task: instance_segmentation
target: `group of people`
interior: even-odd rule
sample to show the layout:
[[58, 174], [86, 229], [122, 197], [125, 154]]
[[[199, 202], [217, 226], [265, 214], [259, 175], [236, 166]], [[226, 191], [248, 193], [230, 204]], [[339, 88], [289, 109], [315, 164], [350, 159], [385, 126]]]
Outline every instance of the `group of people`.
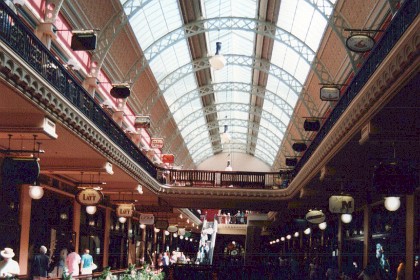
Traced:
[[[59, 260], [53, 261], [47, 254], [47, 248], [44, 246], [40, 246], [39, 253], [34, 256], [31, 264], [30, 277], [35, 280], [42, 280], [48, 278], [50, 273], [55, 277], [61, 278], [64, 270], [65, 270], [68, 275], [76, 276], [80, 274], [92, 274], [92, 272], [96, 267], [93, 262], [93, 257], [88, 253], [90, 253], [89, 249], [85, 249], [83, 255], [81, 256], [71, 248], [69, 254], [66, 248], [60, 252]], [[12, 248], [5, 248], [0, 253], [3, 259], [0, 263], [0, 277], [3, 278], [16, 276], [20, 274], [20, 268], [18, 262], [12, 259], [15, 255], [15, 254]]]

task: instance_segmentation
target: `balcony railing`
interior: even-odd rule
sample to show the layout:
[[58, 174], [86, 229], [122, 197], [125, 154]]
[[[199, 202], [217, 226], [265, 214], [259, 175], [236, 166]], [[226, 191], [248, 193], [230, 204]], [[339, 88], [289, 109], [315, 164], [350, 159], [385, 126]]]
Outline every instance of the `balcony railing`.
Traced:
[[153, 177], [156, 178], [156, 168], [149, 160], [114, 121], [79, 83], [55, 57], [22, 21], [5, 3], [4, 1], [0, 1], [0, 38], [5, 43], [46, 80], [87, 118], [91, 121], [108, 137], [121, 149], [132, 158], [132, 160], [138, 164]]
[[49, 83], [87, 118], [91, 121], [135, 162], [141, 166], [146, 172], [161, 183], [172, 187], [183, 186], [252, 189], [286, 189], [293, 175], [301, 169], [343, 113], [403, 34], [417, 16], [420, 8], [417, 0], [406, 0], [391, 22], [388, 28], [369, 55], [366, 61], [347, 88], [344, 94], [298, 163], [293, 172], [275, 173], [245, 172], [224, 172], [189, 170], [180, 170], [156, 168], [153, 164], [140, 150], [113, 120], [43, 44], [21, 20], [4, 2], [0, 0], [0, 38]]
[[267, 172], [247, 172], [215, 171], [191, 170], [161, 169], [159, 167], [157, 174], [159, 182], [168, 186], [175, 187], [179, 186], [204, 187], [241, 188], [239, 189], [282, 189], [286, 188], [291, 177], [291, 172], [287, 171], [266, 173]]
[[371, 51], [366, 61], [356, 74], [345, 91], [341, 99], [340, 99], [323, 125], [316, 135], [311, 144], [303, 155], [295, 168], [296, 175], [305, 164], [344, 112], [385, 58], [417, 16], [420, 9], [419, 0], [406, 0], [403, 4], [392, 20], [389, 26], [375, 46]]

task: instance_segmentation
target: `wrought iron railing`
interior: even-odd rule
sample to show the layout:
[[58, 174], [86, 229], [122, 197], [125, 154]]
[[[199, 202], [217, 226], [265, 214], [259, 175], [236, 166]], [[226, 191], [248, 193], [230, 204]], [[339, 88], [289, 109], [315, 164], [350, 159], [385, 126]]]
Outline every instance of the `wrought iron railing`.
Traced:
[[0, 0], [0, 38], [8, 45], [25, 61], [47, 81], [85, 116], [90, 120], [119, 147], [147, 172], [161, 183], [173, 187], [181, 186], [242, 188], [251, 189], [283, 189], [287, 187], [292, 175], [297, 173], [307, 161], [349, 105], [405, 31], [417, 16], [420, 8], [418, 0], [406, 0], [391, 22], [389, 26], [347, 88], [344, 94], [298, 163], [293, 172], [268, 173], [252, 172], [224, 172], [189, 170], [181, 170], [156, 168], [153, 164], [140, 150], [113, 120], [78, 82], [19, 18], [4, 2]]
[[133, 161], [138, 164], [153, 177], [156, 178], [156, 171], [155, 167], [151, 162], [140, 150], [114, 121], [79, 83], [33, 33], [13, 11], [6, 5], [4, 1], [0, 1], [0, 39], [9, 46], [38, 73], [46, 80], [63, 96], [73, 105], [86, 117], [91, 121], [121, 149], [131, 157]]
[[163, 184], [173, 187], [181, 186], [208, 187], [240, 188], [243, 189], [283, 189], [287, 187], [288, 180], [291, 175], [290, 171], [274, 172], [261, 172], [217, 171], [193, 170], [159, 169], [158, 170], [158, 181]]
[[368, 57], [362, 66], [356, 74], [345, 91], [342, 97], [338, 102], [325, 122], [314, 138], [311, 144], [305, 152], [298, 163], [295, 168], [296, 175], [305, 164], [344, 112], [366, 83], [378, 67], [411, 24], [418, 15], [420, 9], [419, 0], [406, 0], [403, 4], [392, 20], [390, 24], [380, 39], [370, 53]]

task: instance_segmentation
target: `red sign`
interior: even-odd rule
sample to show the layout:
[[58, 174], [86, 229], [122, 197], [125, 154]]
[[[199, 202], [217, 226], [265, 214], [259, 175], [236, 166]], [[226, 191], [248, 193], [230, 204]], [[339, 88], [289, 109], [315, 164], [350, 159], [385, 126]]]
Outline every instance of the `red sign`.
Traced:
[[101, 201], [103, 197], [103, 193], [99, 191], [94, 189], [82, 189], [77, 192], [75, 196], [76, 201], [80, 204], [86, 206], [94, 206], [98, 205]]
[[164, 139], [162, 138], [151, 138], [151, 148], [156, 149], [162, 149], [164, 145]]
[[174, 163], [174, 155], [172, 154], [162, 154], [162, 161], [163, 163], [167, 163], [171, 164]]

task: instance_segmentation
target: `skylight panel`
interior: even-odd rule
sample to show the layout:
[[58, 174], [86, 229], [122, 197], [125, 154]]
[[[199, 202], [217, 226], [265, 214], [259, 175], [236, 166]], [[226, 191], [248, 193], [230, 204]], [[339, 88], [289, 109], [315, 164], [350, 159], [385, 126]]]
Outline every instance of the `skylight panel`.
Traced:
[[[191, 73], [176, 81], [172, 86], [165, 90], [163, 94], [164, 94], [165, 100], [169, 107], [170, 106], [171, 106], [171, 110], [173, 113], [178, 106], [172, 106], [182, 95], [193, 90], [193, 89], [197, 88], [195, 77], [193, 73]], [[191, 98], [192, 100], [195, 95], [198, 99], [199, 94], [197, 90], [195, 93], [191, 93]], [[186, 102], [182, 100], [181, 100], [181, 102]]]
[[256, 15], [257, 4], [256, 0], [227, 1], [205, 0], [204, 3], [204, 14], [207, 18], [222, 17], [243, 17], [254, 18]]
[[168, 0], [163, 3], [160, 1], [152, 1], [134, 16], [130, 18], [130, 23], [142, 49], [145, 50], [155, 41], [169, 32], [182, 26], [182, 19], [178, 8], [178, 4], [176, 0]]

